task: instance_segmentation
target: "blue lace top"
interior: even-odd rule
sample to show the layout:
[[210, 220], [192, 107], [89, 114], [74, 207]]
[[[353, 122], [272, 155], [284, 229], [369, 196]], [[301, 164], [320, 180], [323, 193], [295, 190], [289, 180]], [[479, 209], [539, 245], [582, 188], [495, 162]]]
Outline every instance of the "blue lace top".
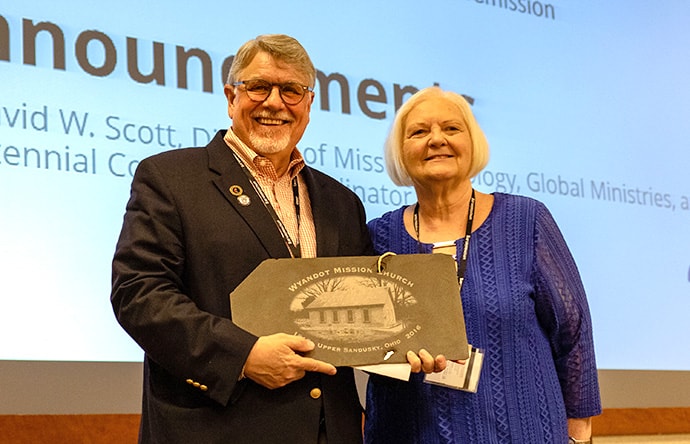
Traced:
[[[366, 401], [365, 442], [371, 444], [500, 443], [567, 444], [567, 418], [589, 417], [601, 413], [601, 407], [589, 309], [578, 270], [560, 231], [544, 204], [530, 198], [497, 193], [488, 219], [472, 235], [466, 274], [461, 296], [469, 343], [485, 351], [485, 356], [477, 393], [470, 393], [423, 383], [423, 375], [413, 375], [409, 383], [372, 374], [369, 379]], [[369, 227], [377, 253], [391, 251], [399, 254], [418, 253], [418, 242], [406, 232], [403, 223], [403, 207], [370, 222]], [[431, 244], [421, 244], [424, 251], [431, 253]], [[461, 252], [463, 239], [455, 242]]]

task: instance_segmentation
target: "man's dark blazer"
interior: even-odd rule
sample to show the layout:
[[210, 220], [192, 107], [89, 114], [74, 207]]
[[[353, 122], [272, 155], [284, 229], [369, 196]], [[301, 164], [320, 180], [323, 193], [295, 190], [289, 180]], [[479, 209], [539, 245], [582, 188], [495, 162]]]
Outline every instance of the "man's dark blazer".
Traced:
[[[329, 444], [361, 442], [361, 409], [351, 368], [339, 368], [335, 377], [309, 372], [304, 378], [279, 389], [269, 390], [247, 379], [238, 381], [244, 363], [257, 338], [231, 323], [229, 294], [259, 263], [268, 258], [289, 257], [289, 252], [276, 226], [224, 141], [222, 130], [206, 147], [175, 150], [155, 155], [141, 162], [134, 177], [121, 233], [114, 256], [111, 301], [118, 321], [145, 352], [142, 416], [140, 443], [316, 443], [322, 408], [325, 413]], [[307, 185], [315, 224], [318, 256], [356, 256], [372, 254], [362, 203], [355, 194], [333, 179], [306, 166], [301, 173]], [[238, 184], [252, 202], [243, 207], [229, 189]]]

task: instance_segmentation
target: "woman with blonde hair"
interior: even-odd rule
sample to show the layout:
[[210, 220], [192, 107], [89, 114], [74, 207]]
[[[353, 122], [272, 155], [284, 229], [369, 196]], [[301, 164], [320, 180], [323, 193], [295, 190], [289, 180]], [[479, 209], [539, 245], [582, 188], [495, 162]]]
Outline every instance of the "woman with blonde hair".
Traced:
[[416, 92], [398, 111], [385, 146], [387, 171], [395, 184], [414, 187], [419, 203], [390, 212], [368, 223], [377, 253], [391, 251], [399, 254], [444, 253], [456, 256], [468, 341], [485, 354], [476, 393], [424, 383], [424, 373], [413, 374], [409, 383], [372, 374], [367, 386], [365, 437], [366, 443], [531, 443], [590, 443], [592, 417], [601, 411], [590, 314], [580, 275], [562, 235], [547, 208], [535, 199], [502, 193], [486, 194], [473, 189], [471, 179], [488, 164], [489, 146], [466, 100], [460, 95], [433, 87]]

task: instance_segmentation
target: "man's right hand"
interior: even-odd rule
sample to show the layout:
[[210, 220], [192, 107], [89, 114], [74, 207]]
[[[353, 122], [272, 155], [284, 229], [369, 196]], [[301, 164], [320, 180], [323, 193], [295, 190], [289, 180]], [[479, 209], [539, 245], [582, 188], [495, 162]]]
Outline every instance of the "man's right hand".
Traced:
[[303, 337], [281, 333], [259, 337], [246, 360], [244, 371], [244, 375], [255, 382], [270, 389], [282, 387], [303, 377], [307, 371], [319, 372], [329, 375], [336, 374], [336, 368], [328, 363], [310, 358], [304, 357], [299, 354], [313, 350], [315, 345], [312, 341]]

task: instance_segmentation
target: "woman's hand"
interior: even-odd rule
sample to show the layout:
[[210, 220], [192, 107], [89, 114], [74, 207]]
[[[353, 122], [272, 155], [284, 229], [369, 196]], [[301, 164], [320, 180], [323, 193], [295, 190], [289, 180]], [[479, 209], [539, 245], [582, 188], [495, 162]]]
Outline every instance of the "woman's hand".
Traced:
[[425, 373], [433, 373], [442, 372], [447, 367], [447, 361], [444, 355], [438, 355], [434, 358], [427, 350], [421, 349], [418, 354], [412, 351], [408, 351], [406, 356], [408, 362], [411, 366], [411, 371], [414, 373], [418, 373], [422, 371]]

